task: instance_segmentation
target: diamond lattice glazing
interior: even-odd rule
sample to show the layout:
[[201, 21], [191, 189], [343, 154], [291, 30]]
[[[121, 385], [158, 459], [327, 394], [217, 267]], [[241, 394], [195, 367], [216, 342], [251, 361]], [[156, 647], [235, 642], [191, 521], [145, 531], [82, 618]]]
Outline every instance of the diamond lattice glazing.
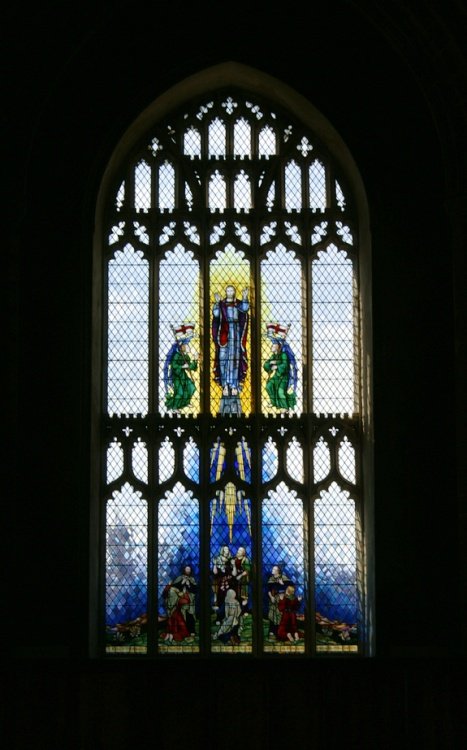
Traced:
[[324, 211], [327, 205], [326, 192], [326, 171], [324, 166], [320, 161], [316, 160], [309, 166], [309, 194], [310, 208], [320, 211]]
[[148, 263], [143, 257], [142, 252], [134, 250], [130, 245], [126, 245], [123, 251], [117, 251], [108, 264], [108, 409], [109, 414], [147, 413], [148, 380]]
[[330, 244], [326, 251], [319, 251], [317, 258], [312, 263], [312, 296], [313, 364], [313, 409], [315, 413], [353, 413], [355, 405], [354, 400], [354, 316], [353, 267], [345, 252]]
[[111, 483], [120, 477], [123, 472], [123, 450], [121, 445], [115, 438], [110, 444], [107, 450], [107, 483]]
[[[362, 497], [355, 475], [361, 464], [353, 423], [339, 415], [356, 412], [359, 395], [356, 268], [359, 230], [339, 182], [340, 168], [301, 123], [270, 111], [265, 105], [223, 92], [171, 115], [171, 119], [158, 124], [117, 180], [105, 234], [108, 262], [108, 364], [106, 378], [109, 416], [105, 433], [106, 483], [132, 479], [148, 484], [151, 538], [149, 545], [146, 501], [128, 483], [107, 502], [106, 584], [107, 651], [146, 651], [146, 628], [151, 627], [150, 648], [164, 654], [199, 652], [201, 634], [207, 635], [207, 652], [234, 653], [305, 653], [305, 643], [316, 620], [316, 644], [307, 643], [306, 652], [356, 650], [359, 613], [358, 585], [363, 569], [355, 502], [333, 479]], [[155, 567], [147, 603], [148, 545]], [[220, 346], [229, 353], [222, 377], [219, 364]], [[214, 322], [224, 302], [222, 335]], [[308, 576], [314, 576], [314, 602], [309, 599]], [[157, 614], [148, 626], [148, 610]], [[138, 415], [120, 422], [118, 415]]]
[[159, 208], [169, 210], [173, 210], [175, 207], [175, 170], [172, 164], [167, 161], [159, 167], [159, 191], [158, 189], [159, 197]]
[[175, 451], [172, 443], [167, 436], [159, 447], [159, 459], [158, 463], [159, 471], [159, 484], [167, 481], [172, 477], [175, 470]]
[[355, 641], [358, 616], [357, 603], [356, 554], [355, 514], [355, 502], [349, 498], [349, 492], [342, 491], [334, 481], [327, 491], [322, 492], [319, 499], [315, 501], [314, 521], [315, 525], [315, 597], [318, 641], [345, 643]]
[[184, 136], [184, 154], [193, 158], [201, 158], [201, 136], [198, 130], [193, 127], [191, 127], [185, 131]]
[[266, 157], [274, 156], [277, 152], [276, 135], [274, 131], [271, 127], [267, 126], [262, 128], [259, 134], [259, 155]]
[[288, 211], [293, 210], [301, 211], [302, 205], [302, 185], [301, 168], [295, 161], [291, 161], [286, 165], [285, 172], [285, 206]]
[[226, 131], [224, 123], [219, 118], [215, 118], [209, 125], [209, 156], [220, 157], [225, 156], [226, 150]]
[[132, 455], [132, 467], [134, 476], [142, 482], [147, 483], [148, 479], [148, 458], [147, 445], [139, 439], [133, 444]]
[[245, 210], [243, 211], [248, 211], [252, 208], [251, 193], [251, 184], [248, 176], [242, 171], [236, 177], [234, 183], [234, 208], [238, 211]]
[[234, 155], [242, 158], [250, 158], [251, 154], [251, 127], [247, 121], [243, 119], [236, 121], [234, 128]]
[[314, 480], [317, 482], [324, 480], [329, 474], [331, 467], [330, 452], [328, 444], [324, 441], [323, 437], [320, 437], [313, 450], [313, 458]]
[[304, 478], [303, 450], [302, 446], [294, 436], [287, 447], [286, 456], [286, 465], [289, 476], [297, 482], [303, 483]]
[[143, 160], [135, 167], [134, 182], [134, 206], [137, 211], [148, 211], [151, 207], [151, 193], [152, 175], [150, 166]]
[[120, 491], [113, 493], [113, 499], [107, 502], [106, 521], [106, 587], [105, 591], [107, 634], [107, 644], [127, 651], [129, 646], [137, 644], [146, 647], [141, 627], [147, 611], [147, 506], [140, 493], [134, 491], [129, 484], [125, 484]]
[[[262, 409], [264, 413], [279, 411], [293, 411], [302, 409], [303, 385], [300, 375], [302, 367], [303, 328], [302, 277], [301, 264], [294, 252], [286, 249], [284, 245], [280, 244], [266, 254], [266, 259], [261, 262], [262, 298], [261, 318], [262, 338], [261, 352], [262, 360]], [[271, 324], [277, 324], [277, 331], [267, 327]]]
[[347, 437], [344, 437], [339, 446], [339, 470], [342, 477], [352, 484], [355, 484], [356, 480], [355, 449]]

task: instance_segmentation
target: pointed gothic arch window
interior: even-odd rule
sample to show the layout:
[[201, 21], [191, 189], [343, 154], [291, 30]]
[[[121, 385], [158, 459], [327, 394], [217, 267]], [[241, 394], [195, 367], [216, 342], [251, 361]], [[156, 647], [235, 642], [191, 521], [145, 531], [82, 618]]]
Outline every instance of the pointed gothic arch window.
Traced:
[[325, 655], [370, 653], [371, 459], [368, 222], [364, 192], [352, 159], [332, 127], [301, 97], [262, 74], [231, 64], [214, 68], [180, 85], [145, 112], [117, 149], [104, 178], [98, 206], [96, 240], [96, 373], [94, 425], [94, 548], [101, 551], [93, 567], [96, 653], [157, 655], [176, 654]]

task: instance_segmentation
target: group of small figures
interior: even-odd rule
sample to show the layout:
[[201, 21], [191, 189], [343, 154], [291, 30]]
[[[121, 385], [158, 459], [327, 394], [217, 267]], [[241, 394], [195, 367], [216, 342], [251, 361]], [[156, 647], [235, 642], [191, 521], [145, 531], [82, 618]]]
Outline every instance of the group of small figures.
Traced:
[[[303, 634], [298, 627], [299, 617], [296, 613], [302, 597], [295, 596], [295, 587], [290, 583], [281, 591], [288, 578], [281, 574], [278, 566], [274, 566], [272, 574], [268, 582], [268, 595], [270, 602], [268, 613], [268, 640], [297, 642], [303, 638]], [[195, 637], [194, 600], [190, 598], [196, 585], [186, 566], [186, 571], [190, 593], [186, 583], [179, 588], [184, 576], [180, 576], [176, 585], [170, 584], [165, 594], [168, 617], [159, 616], [163, 626], [162, 640], [169, 645], [175, 642], [194, 643]], [[213, 635], [213, 640], [219, 640], [222, 644], [238, 645], [241, 641], [244, 618], [248, 613], [245, 609], [248, 600], [239, 603], [235, 589], [227, 589], [222, 616], [216, 604], [213, 608], [216, 612], [216, 629]], [[357, 643], [357, 627], [337, 620], [331, 620], [317, 612], [315, 616], [317, 634], [338, 644], [346, 644]], [[128, 643], [146, 634], [148, 623], [147, 613], [125, 623], [118, 623], [112, 628], [108, 628], [109, 635], [114, 643]]]
[[[249, 608], [249, 595], [251, 564], [244, 547], [240, 546], [234, 554], [228, 545], [223, 545], [212, 561], [212, 598], [213, 620], [212, 639], [223, 645], [238, 646], [241, 642], [241, 637], [245, 627], [245, 619], [252, 614]], [[191, 565], [185, 564], [177, 576], [164, 587], [162, 595], [166, 616], [160, 616], [160, 639], [169, 646], [174, 643], [193, 644], [196, 639], [196, 597], [198, 586]], [[268, 641], [294, 644], [304, 639], [304, 633], [298, 628], [303, 616], [299, 614], [303, 596], [296, 595], [296, 586], [279, 565], [275, 563], [266, 582]], [[344, 622], [330, 619], [317, 612], [315, 618], [317, 635], [321, 634], [327, 640], [342, 644], [356, 643], [357, 627]], [[128, 622], [117, 624], [112, 630], [114, 641], [122, 643], [133, 640], [147, 632], [147, 614]]]
[[[244, 619], [248, 614], [249, 587], [251, 564], [244, 547], [239, 546], [234, 556], [230, 552], [229, 546], [224, 545], [213, 561], [213, 608], [216, 619], [216, 631], [212, 637], [223, 643], [238, 645], [243, 627]], [[168, 644], [175, 642], [193, 643], [195, 637], [195, 599], [197, 584], [190, 565], [186, 565], [178, 576], [164, 588], [163, 595], [167, 616], [161, 637]]]
[[238, 645], [244, 626], [245, 619], [249, 614], [248, 606], [249, 602], [249, 588], [251, 564], [244, 547], [240, 546], [233, 556], [228, 545], [223, 545], [220, 549], [219, 553], [213, 560], [212, 574], [213, 608], [215, 615], [215, 622], [216, 628], [213, 634], [213, 640], [219, 640], [222, 644]]
[[[219, 640], [225, 644], [238, 645], [244, 625], [244, 618], [249, 615], [248, 604], [248, 586], [251, 567], [244, 548], [240, 547], [235, 556], [231, 557], [230, 548], [226, 545], [221, 548], [213, 563], [213, 608], [216, 613], [216, 624], [218, 628], [213, 635], [213, 640]], [[303, 597], [296, 595], [294, 583], [281, 570], [280, 566], [274, 564], [267, 582], [269, 637], [279, 641], [289, 641], [293, 643], [303, 638], [303, 633], [299, 632], [297, 615]]]
[[[245, 618], [250, 615], [249, 604], [249, 589], [251, 564], [244, 547], [238, 547], [236, 553], [232, 554], [228, 545], [224, 545], [214, 559], [212, 569], [212, 601], [214, 629], [212, 635], [213, 640], [225, 645], [239, 645], [245, 625]], [[179, 576], [165, 587], [163, 594], [167, 615], [161, 637], [168, 644], [175, 642], [193, 643], [195, 636], [195, 597], [197, 585], [190, 566], [186, 565]], [[278, 565], [274, 565], [267, 582], [269, 638], [279, 641], [297, 642], [304, 637], [298, 626], [298, 612], [303, 597], [296, 595], [294, 583], [283, 573]]]

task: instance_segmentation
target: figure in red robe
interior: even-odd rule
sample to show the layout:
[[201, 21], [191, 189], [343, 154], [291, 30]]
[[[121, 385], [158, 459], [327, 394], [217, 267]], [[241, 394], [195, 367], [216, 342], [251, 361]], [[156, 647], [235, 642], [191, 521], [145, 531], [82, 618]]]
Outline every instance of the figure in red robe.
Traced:
[[291, 642], [298, 641], [300, 638], [297, 621], [297, 612], [299, 608], [302, 597], [295, 597], [295, 586], [289, 585], [286, 589], [285, 594], [279, 594], [278, 608], [281, 616], [277, 632], [277, 639], [283, 641], [289, 640]]
[[186, 610], [190, 605], [190, 600], [189, 593], [185, 590], [180, 590], [175, 586], [169, 585], [167, 593], [167, 608], [168, 616], [164, 638], [167, 643], [178, 642], [192, 638], [182, 611]]

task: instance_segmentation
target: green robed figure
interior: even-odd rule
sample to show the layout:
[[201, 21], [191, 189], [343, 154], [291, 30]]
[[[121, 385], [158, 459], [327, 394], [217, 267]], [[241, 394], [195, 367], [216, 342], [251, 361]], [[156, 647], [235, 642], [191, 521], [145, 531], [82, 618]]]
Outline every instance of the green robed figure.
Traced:
[[269, 375], [266, 385], [266, 390], [272, 405], [284, 412], [294, 408], [296, 404], [297, 366], [294, 354], [285, 339], [289, 327], [271, 323], [267, 325], [267, 336], [271, 342], [271, 355], [263, 365], [264, 369]]
[[166, 391], [165, 404], [168, 409], [177, 413], [182, 409], [188, 406], [196, 389], [191, 373], [197, 369], [197, 355], [190, 356], [189, 342], [194, 334], [194, 324], [183, 324], [177, 328], [173, 328], [176, 340], [167, 355], [164, 366], [164, 383]]

